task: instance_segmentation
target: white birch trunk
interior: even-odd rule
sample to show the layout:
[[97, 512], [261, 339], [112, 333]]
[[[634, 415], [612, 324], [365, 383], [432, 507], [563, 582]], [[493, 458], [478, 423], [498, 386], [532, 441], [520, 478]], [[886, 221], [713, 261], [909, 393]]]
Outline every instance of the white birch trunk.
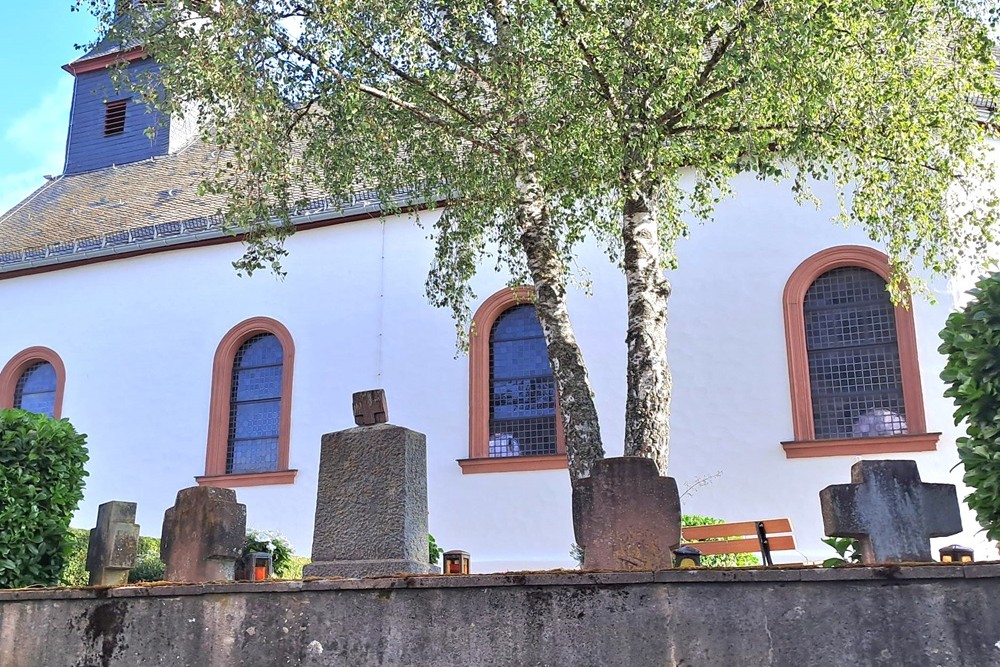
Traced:
[[671, 285], [663, 274], [658, 227], [649, 207], [649, 195], [641, 191], [626, 201], [623, 212], [624, 268], [627, 284], [628, 321], [626, 337], [627, 353], [627, 392], [625, 418], [625, 455], [650, 457], [657, 465], [661, 475], [667, 475], [669, 450], [669, 417], [672, 383], [667, 357], [667, 305]]
[[565, 266], [557, 251], [556, 238], [551, 228], [542, 191], [536, 180], [529, 174], [519, 179], [520, 198], [518, 212], [521, 236], [520, 243], [526, 255], [536, 294], [536, 312], [546, 340], [548, 355], [553, 371], [557, 387], [571, 482], [588, 477], [594, 463], [604, 457], [598, 418], [586, 365], [573, 331], [566, 303]]

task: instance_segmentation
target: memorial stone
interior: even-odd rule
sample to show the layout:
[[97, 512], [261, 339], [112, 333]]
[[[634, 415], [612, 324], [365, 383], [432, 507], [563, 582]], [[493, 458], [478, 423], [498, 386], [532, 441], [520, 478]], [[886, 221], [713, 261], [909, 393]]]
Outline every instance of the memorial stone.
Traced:
[[237, 502], [235, 491], [231, 489], [199, 486], [184, 489], [178, 492], [174, 507], [165, 511], [161, 543], [161, 558], [166, 565], [165, 576], [167, 581], [188, 582], [234, 580], [236, 559], [240, 556], [246, 533], [246, 506]]
[[584, 553], [583, 569], [634, 570], [657, 570], [670, 568], [673, 564], [673, 550], [677, 548], [681, 538], [681, 514], [678, 490], [674, 478], [659, 476], [655, 462], [638, 456], [601, 459], [594, 465], [590, 477], [579, 481], [573, 493], [574, 528]]
[[[426, 440], [423, 434], [392, 424], [373, 423], [325, 435], [322, 439], [312, 554], [312, 563], [305, 567], [304, 576], [366, 577], [402, 573], [427, 573], [431, 571], [428, 557]], [[383, 393], [378, 412], [386, 413]], [[355, 415], [359, 405], [355, 394]], [[378, 421], [373, 417], [365, 422]]]
[[825, 531], [828, 536], [849, 537], [859, 539], [864, 564], [895, 562], [933, 562], [929, 539], [961, 533], [962, 527], [955, 485], [922, 483], [916, 462], [909, 460], [858, 461], [851, 469], [852, 484], [830, 485], [819, 492]]
[[99, 505], [96, 527], [90, 531], [86, 565], [89, 575], [89, 586], [113, 586], [127, 584], [129, 571], [134, 565], [138, 549], [139, 527], [135, 522], [137, 504], [133, 502], [111, 501]]

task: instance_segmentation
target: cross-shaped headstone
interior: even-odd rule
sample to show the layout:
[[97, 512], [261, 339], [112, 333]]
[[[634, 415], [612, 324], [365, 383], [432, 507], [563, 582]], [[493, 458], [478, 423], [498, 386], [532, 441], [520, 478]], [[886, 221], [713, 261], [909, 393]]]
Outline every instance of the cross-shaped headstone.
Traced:
[[660, 476], [656, 465], [651, 459], [634, 456], [602, 459], [596, 462], [589, 477], [578, 481], [573, 490], [573, 510], [575, 533], [584, 552], [583, 569], [644, 570], [658, 570], [672, 567], [673, 552], [681, 540], [681, 511], [677, 484], [673, 478]]
[[168, 581], [193, 582], [232, 580], [235, 574], [235, 563], [242, 550], [246, 531], [246, 506], [236, 501], [236, 494], [232, 489], [200, 486], [183, 489], [178, 492], [174, 506], [165, 511], [160, 549], [161, 559], [166, 563], [165, 576]]
[[369, 426], [388, 422], [388, 414], [385, 393], [383, 389], [374, 389], [354, 393], [352, 398], [355, 423], [360, 426]]
[[955, 485], [925, 483], [921, 482], [916, 462], [905, 460], [858, 461], [851, 469], [852, 484], [830, 485], [819, 492], [825, 531], [828, 536], [849, 537], [859, 539], [865, 564], [892, 562], [911, 562], [932, 561], [929, 539], [961, 533], [962, 527]]
[[139, 526], [135, 524], [137, 504], [133, 502], [111, 501], [99, 505], [96, 527], [90, 531], [86, 567], [89, 573], [89, 584], [107, 586], [127, 584], [129, 571], [133, 566], [136, 558], [139, 534]]

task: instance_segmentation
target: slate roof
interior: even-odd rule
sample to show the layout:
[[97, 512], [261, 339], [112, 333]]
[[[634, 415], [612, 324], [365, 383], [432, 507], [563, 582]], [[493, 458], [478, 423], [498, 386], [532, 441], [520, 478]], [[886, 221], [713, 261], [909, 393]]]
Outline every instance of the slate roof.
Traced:
[[[227, 235], [220, 212], [226, 198], [220, 195], [199, 196], [197, 190], [200, 183], [215, 170], [220, 156], [212, 147], [196, 140], [178, 152], [124, 165], [116, 165], [88, 172], [53, 178], [8, 212], [0, 214], [0, 273], [98, 256], [172, 245]], [[297, 224], [379, 212], [383, 203], [372, 189], [359, 188], [347, 200], [330, 198], [316, 188], [307, 193], [309, 203], [294, 213], [292, 222]], [[393, 198], [393, 203], [404, 205], [410, 202], [409, 193], [399, 192]]]
[[118, 165], [80, 174], [56, 177], [44, 184], [17, 206], [0, 216], [0, 253], [19, 250], [119, 232], [135, 227], [202, 219], [213, 216], [222, 204], [222, 196], [199, 197], [196, 188], [218, 157], [204, 144], [196, 142], [176, 153], [124, 165]]

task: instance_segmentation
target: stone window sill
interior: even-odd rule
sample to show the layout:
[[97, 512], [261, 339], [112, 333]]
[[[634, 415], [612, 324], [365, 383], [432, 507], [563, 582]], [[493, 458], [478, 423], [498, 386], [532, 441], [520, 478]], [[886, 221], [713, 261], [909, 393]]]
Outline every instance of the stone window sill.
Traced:
[[501, 472], [512, 472], [546, 470], [566, 469], [568, 465], [565, 452], [551, 455], [505, 457], [462, 459], [457, 461], [462, 469], [463, 474], [471, 474]]
[[284, 484], [293, 484], [298, 470], [289, 470], [255, 473], [198, 476], [195, 479], [199, 486], [207, 486], [227, 488]]
[[801, 441], [789, 441], [781, 443], [787, 458], [803, 458], [891, 453], [935, 451], [941, 433], [922, 433], [880, 437]]

